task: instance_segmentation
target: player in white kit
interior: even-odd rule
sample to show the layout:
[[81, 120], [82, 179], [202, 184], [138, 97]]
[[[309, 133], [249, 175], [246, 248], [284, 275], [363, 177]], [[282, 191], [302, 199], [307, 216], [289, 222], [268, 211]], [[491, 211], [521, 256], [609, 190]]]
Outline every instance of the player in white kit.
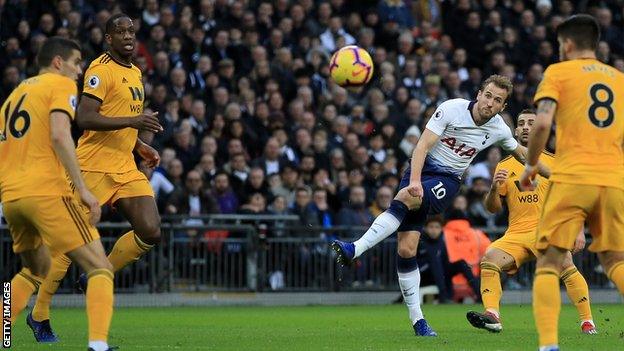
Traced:
[[[399, 283], [414, 331], [417, 336], [437, 336], [424, 318], [421, 310], [419, 293], [420, 277], [416, 256], [420, 233], [428, 215], [441, 213], [450, 205], [460, 188], [462, 175], [479, 152], [494, 144], [498, 144], [521, 162], [524, 162], [527, 150], [514, 139], [510, 128], [499, 114], [505, 106], [506, 99], [512, 92], [512, 84], [508, 78], [500, 75], [492, 75], [482, 84], [475, 101], [460, 99], [451, 99], [440, 104], [429, 121], [412, 155], [410, 168], [406, 170], [400, 184], [398, 192], [388, 209], [377, 217], [365, 234], [355, 242], [333, 241], [332, 248], [336, 251], [338, 263], [349, 266], [353, 260], [398, 230], [398, 247], [397, 266]], [[548, 178], [549, 170], [540, 163], [539, 168], [542, 175]]]

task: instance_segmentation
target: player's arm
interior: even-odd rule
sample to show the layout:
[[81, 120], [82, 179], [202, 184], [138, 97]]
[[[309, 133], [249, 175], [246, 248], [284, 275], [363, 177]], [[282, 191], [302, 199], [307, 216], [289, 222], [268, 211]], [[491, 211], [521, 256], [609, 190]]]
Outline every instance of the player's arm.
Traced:
[[74, 143], [71, 134], [70, 116], [66, 112], [58, 111], [54, 111], [50, 113], [50, 134], [53, 148], [57, 156], [66, 170], [80, 195], [81, 199], [90, 209], [90, 220], [91, 224], [95, 224], [100, 220], [101, 210], [98, 201], [88, 190], [81, 174], [76, 155]]
[[135, 145], [134, 150], [138, 154], [146, 161], [146, 166], [152, 169], [158, 166], [160, 162], [160, 158], [157, 150], [156, 150], [146, 143], [142, 141], [139, 136]]
[[497, 169], [494, 175], [494, 178], [490, 189], [485, 198], [484, 203], [485, 208], [491, 213], [497, 213], [501, 211], [503, 207], [502, 200], [503, 196], [499, 190], [504, 184], [508, 177], [508, 171], [504, 169]]
[[529, 136], [528, 149], [526, 152], [525, 170], [520, 179], [520, 185], [532, 190], [535, 186], [532, 181], [536, 171], [539, 171], [544, 166], [539, 163], [539, 158], [546, 145], [549, 136], [557, 106], [557, 102], [553, 99], [549, 98], [542, 98], [537, 103], [536, 121]]
[[147, 130], [153, 132], [158, 132], [163, 130], [157, 117], [158, 113], [146, 114], [130, 117], [106, 117], [99, 113], [101, 101], [92, 96], [83, 94], [76, 113], [76, 122], [81, 129], [100, 131], [106, 131], [117, 130], [127, 128], [134, 128], [140, 130]]
[[412, 153], [410, 184], [408, 187], [408, 192], [415, 197], [423, 197], [423, 191], [421, 183], [421, 174], [425, 159], [428, 153], [439, 139], [439, 135], [438, 135], [426, 127]]
[[[513, 155], [515, 159], [524, 164], [527, 162], [528, 149], [522, 145], [518, 145], [516, 149], [512, 151], [512, 155]], [[550, 178], [550, 169], [544, 164], [538, 160], [535, 167], [536, 171], [542, 176], [546, 178]], [[541, 150], [540, 153], [541, 155]]]

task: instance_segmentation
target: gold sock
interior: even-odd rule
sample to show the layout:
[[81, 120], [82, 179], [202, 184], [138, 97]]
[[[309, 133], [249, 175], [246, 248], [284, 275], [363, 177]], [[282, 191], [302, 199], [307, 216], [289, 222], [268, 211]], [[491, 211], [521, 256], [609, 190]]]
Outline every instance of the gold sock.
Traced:
[[40, 286], [42, 279], [43, 278], [33, 275], [29, 269], [24, 267], [15, 275], [11, 281], [11, 325], [16, 320], [22, 310], [26, 307], [31, 296]]
[[96, 269], [88, 274], [88, 282], [86, 296], [86, 304], [89, 332], [89, 341], [107, 341], [108, 334], [113, 313], [113, 274], [110, 270], [104, 269]]
[[138, 238], [133, 231], [129, 231], [120, 237], [116, 242], [112, 250], [108, 256], [108, 258], [113, 267], [113, 271], [117, 272], [128, 264], [138, 260], [144, 253], [150, 250], [154, 246], [145, 243]]
[[536, 325], [539, 336], [539, 346], [558, 345], [558, 322], [561, 306], [561, 298], [559, 288], [559, 272], [551, 268], [538, 268], [536, 270], [533, 288], [533, 312]]
[[611, 281], [615, 282], [614, 283], [617, 287], [620, 293], [620, 294], [624, 295], [624, 261], [620, 261], [620, 262], [615, 263], [609, 270], [607, 275]]
[[32, 316], [35, 321], [42, 321], [50, 319], [49, 312], [52, 298], [66, 274], [67, 270], [71, 264], [71, 260], [66, 255], [59, 255], [51, 259], [51, 265], [47, 275], [40, 286], [36, 301], [32, 311]]
[[498, 314], [500, 306], [499, 306], [502, 293], [502, 289], [500, 279], [500, 267], [492, 263], [486, 262], [480, 263], [481, 271], [481, 293], [483, 305], [486, 310], [495, 310]]
[[592, 320], [592, 317], [589, 296], [589, 291], [587, 283], [585, 279], [576, 267], [572, 266], [561, 272], [561, 279], [565, 284], [568, 296], [576, 307], [581, 321]]

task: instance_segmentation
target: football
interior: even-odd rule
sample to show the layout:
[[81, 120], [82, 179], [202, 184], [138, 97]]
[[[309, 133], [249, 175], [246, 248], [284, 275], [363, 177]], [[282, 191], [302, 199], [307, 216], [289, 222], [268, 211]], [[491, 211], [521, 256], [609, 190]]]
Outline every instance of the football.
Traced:
[[343, 47], [335, 52], [331, 58], [330, 63], [330, 75], [333, 81], [338, 85], [342, 87], [354, 87], [361, 86], [369, 82], [373, 74], [373, 62], [371, 57], [367, 51], [355, 45], [352, 45]]

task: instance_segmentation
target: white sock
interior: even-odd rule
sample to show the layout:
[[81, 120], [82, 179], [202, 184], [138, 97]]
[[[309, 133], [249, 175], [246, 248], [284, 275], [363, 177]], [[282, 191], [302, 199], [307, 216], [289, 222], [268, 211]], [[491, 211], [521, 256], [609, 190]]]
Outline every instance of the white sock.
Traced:
[[91, 348], [95, 351], [107, 351], [109, 347], [108, 346], [107, 342], [103, 341], [89, 341], [89, 343], [88, 347]]
[[413, 325], [419, 320], [424, 318], [420, 305], [420, 296], [419, 292], [420, 280], [420, 273], [418, 268], [413, 271], [405, 273], [398, 272], [398, 279], [402, 294], [404, 298], [404, 301], [408, 309], [410, 319]]
[[354, 242], [355, 248], [355, 257], [358, 257], [366, 251], [376, 245], [396, 231], [399, 227], [401, 223], [396, 217], [387, 211], [383, 211], [374, 221], [370, 227], [361, 238]]

